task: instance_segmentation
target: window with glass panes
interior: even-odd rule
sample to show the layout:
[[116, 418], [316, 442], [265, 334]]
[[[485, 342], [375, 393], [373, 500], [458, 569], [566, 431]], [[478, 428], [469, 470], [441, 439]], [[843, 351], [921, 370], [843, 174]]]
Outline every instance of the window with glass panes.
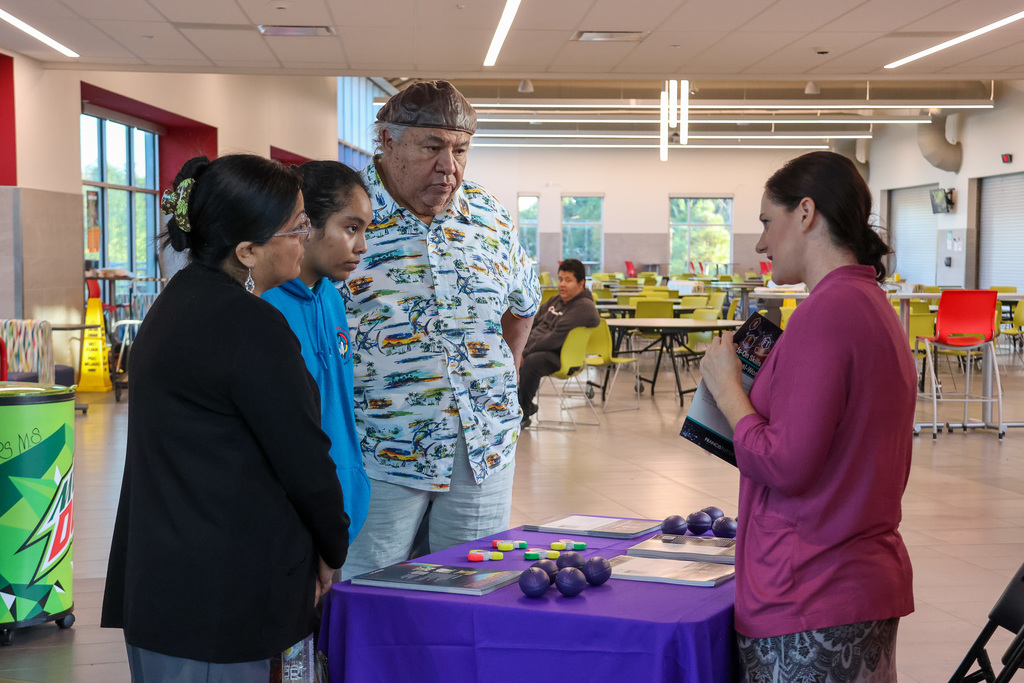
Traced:
[[704, 198], [670, 197], [670, 256], [669, 273], [690, 272], [690, 262], [694, 263], [695, 269], [699, 272], [698, 262], [705, 264], [728, 264], [731, 260], [732, 198]]
[[603, 249], [603, 196], [562, 196], [562, 259], [576, 258], [585, 264], [588, 273], [601, 269]]
[[536, 264], [538, 260], [538, 224], [539, 196], [519, 195], [518, 200], [518, 226], [520, 242], [532, 262]]
[[[84, 259], [92, 261], [100, 268], [123, 268], [140, 277], [157, 277], [156, 243], [158, 220], [157, 134], [137, 127], [83, 113], [80, 119], [84, 222]], [[118, 282], [117, 294], [127, 294], [127, 282]]]

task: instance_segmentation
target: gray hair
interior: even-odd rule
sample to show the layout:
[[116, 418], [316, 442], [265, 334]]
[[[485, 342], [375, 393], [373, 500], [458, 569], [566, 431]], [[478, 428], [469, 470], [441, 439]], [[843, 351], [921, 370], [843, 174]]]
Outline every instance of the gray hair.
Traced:
[[400, 143], [405, 133], [411, 126], [377, 121], [373, 125], [373, 137], [374, 153], [379, 155], [382, 151], [383, 139], [383, 132], [387, 131], [392, 139], [397, 143]]

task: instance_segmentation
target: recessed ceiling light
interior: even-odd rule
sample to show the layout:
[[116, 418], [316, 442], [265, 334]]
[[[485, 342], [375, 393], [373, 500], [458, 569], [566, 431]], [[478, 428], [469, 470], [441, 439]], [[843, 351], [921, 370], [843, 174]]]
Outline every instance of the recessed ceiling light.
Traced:
[[570, 40], [574, 41], [591, 42], [638, 42], [643, 40], [647, 36], [649, 32], [643, 31], [578, 31], [573, 34]]
[[294, 26], [272, 25], [257, 25], [261, 34], [269, 36], [295, 36], [302, 37], [321, 36], [319, 37], [336, 35], [336, 31], [333, 27], [319, 26]]

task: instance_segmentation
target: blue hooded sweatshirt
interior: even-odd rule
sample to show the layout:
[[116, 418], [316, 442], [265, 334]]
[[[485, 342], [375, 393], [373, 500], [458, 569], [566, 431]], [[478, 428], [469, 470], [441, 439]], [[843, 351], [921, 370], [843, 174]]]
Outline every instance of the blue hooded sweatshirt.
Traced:
[[321, 427], [331, 440], [330, 454], [334, 461], [344, 496], [344, 508], [350, 519], [349, 542], [354, 541], [366, 518], [371, 488], [362, 461], [362, 454], [355, 423], [353, 389], [353, 362], [346, 312], [342, 297], [330, 281], [322, 279], [311, 289], [300, 279], [296, 278], [264, 293], [263, 298], [282, 312], [301, 344], [303, 359], [321, 391]]

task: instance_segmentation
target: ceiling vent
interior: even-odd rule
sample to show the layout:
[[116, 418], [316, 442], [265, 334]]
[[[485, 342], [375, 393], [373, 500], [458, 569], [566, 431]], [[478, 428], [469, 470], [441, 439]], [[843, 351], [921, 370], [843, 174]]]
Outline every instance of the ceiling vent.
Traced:
[[317, 37], [332, 36], [337, 34], [333, 27], [319, 26], [293, 26], [271, 25], [257, 25], [261, 34], [269, 36], [286, 36]]
[[575, 41], [596, 42], [640, 42], [650, 33], [642, 31], [577, 31], [572, 35], [571, 40]]

